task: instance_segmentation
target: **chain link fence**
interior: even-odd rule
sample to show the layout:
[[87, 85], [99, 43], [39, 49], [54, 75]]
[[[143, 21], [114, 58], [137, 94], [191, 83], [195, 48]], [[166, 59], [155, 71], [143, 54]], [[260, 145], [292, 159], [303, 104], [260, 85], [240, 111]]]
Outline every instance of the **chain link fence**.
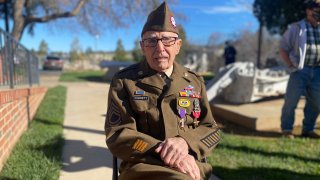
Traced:
[[38, 61], [37, 57], [33, 55], [30, 51], [13, 38], [10, 34], [6, 33], [4, 30], [0, 29], [0, 89], [12, 88], [11, 89], [21, 86], [28, 86], [30, 87], [35, 85], [39, 85], [39, 78]]

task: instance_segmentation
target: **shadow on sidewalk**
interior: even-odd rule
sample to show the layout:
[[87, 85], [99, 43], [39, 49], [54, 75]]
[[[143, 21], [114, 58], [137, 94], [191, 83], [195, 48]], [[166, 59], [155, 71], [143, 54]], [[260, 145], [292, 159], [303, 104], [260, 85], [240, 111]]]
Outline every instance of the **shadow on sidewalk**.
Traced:
[[72, 130], [85, 132], [99, 134], [105, 135], [105, 132], [101, 130], [95, 130], [91, 129], [83, 128], [68, 126], [63, 126], [64, 129], [68, 129]]
[[[110, 151], [106, 148], [104, 148], [96, 146], [88, 146], [84, 141], [78, 140], [65, 140], [65, 148], [66, 146], [65, 152], [63, 155], [63, 165], [62, 170], [68, 172], [74, 172], [92, 169], [103, 167], [107, 167], [112, 168], [112, 155]], [[73, 148], [68, 148], [68, 147], [72, 147]]]

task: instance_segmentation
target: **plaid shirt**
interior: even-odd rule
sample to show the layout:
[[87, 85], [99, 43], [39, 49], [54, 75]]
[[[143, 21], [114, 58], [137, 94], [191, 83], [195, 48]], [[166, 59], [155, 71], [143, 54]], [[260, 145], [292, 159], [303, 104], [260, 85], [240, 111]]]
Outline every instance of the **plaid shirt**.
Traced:
[[307, 44], [305, 61], [305, 65], [310, 66], [319, 66], [320, 64], [320, 26], [314, 27], [308, 22], [306, 23], [307, 33]]

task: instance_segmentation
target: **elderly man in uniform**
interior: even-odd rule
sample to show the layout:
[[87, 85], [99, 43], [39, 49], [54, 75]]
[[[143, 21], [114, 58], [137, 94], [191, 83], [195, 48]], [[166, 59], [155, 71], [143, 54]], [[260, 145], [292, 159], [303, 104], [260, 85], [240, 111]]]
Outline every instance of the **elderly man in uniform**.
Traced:
[[178, 29], [172, 13], [165, 2], [156, 9], [150, 13], [141, 33], [142, 39], [140, 43], [145, 60], [122, 70], [115, 75], [111, 83], [108, 101], [108, 108], [105, 125], [106, 143], [113, 155], [122, 159], [119, 178], [127, 180], [134, 179], [157, 179], [161, 180], [178, 179], [210, 179], [212, 167], [206, 162], [206, 158], [217, 144], [220, 139], [218, 127], [213, 118], [202, 77], [178, 64], [174, 60], [180, 49], [182, 42], [178, 35]]

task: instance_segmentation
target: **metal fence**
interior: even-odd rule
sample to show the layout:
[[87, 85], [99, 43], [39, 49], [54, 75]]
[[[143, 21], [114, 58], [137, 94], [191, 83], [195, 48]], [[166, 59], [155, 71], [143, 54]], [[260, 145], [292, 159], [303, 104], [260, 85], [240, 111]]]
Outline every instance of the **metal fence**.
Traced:
[[4, 31], [5, 30], [0, 29], [0, 89], [7, 88], [13, 88], [21, 86], [28, 86], [30, 87], [35, 85], [39, 85], [39, 79], [38, 60], [31, 52], [17, 41], [9, 34]]

